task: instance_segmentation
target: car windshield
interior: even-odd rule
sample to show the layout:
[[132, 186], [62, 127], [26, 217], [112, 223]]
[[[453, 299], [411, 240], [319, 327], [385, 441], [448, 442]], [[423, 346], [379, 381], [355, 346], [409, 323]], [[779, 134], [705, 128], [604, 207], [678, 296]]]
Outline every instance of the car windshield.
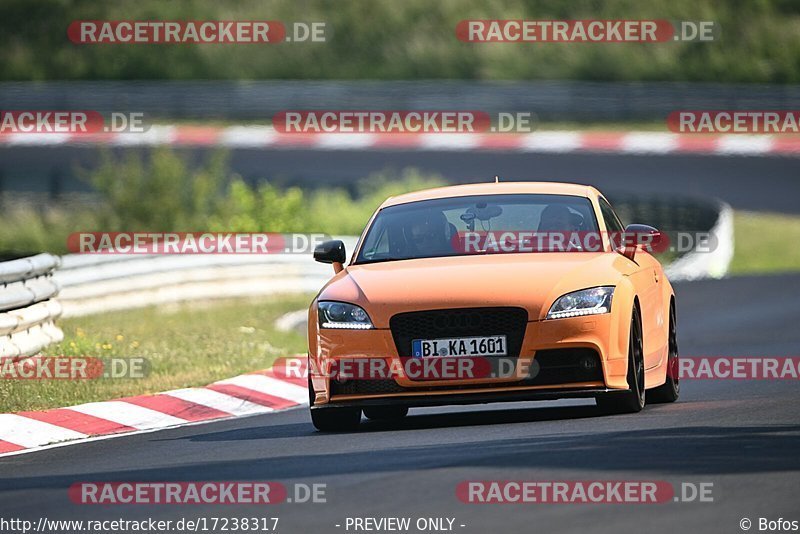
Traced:
[[[558, 242], [563, 245], [563, 234], [598, 235], [598, 225], [591, 202], [586, 197], [563, 195], [535, 194], [498, 194], [442, 198], [390, 206], [380, 210], [368, 230], [355, 262], [359, 264], [397, 260], [501, 252], [578, 251], [587, 250], [581, 246], [553, 246], [554, 236], [562, 235]], [[535, 242], [539, 246], [528, 246]]]

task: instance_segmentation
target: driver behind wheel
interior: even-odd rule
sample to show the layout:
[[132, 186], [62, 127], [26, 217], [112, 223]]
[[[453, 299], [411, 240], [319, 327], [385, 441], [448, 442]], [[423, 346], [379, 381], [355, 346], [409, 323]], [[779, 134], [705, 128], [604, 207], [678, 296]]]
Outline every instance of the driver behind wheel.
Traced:
[[538, 228], [538, 232], [573, 232], [579, 230], [579, 224], [576, 218], [576, 214], [573, 214], [566, 206], [558, 204], [550, 204], [542, 211]]
[[406, 230], [406, 238], [410, 249], [414, 251], [417, 256], [430, 256], [450, 253], [454, 250], [451, 242], [452, 226], [447, 220], [444, 214], [438, 211], [428, 211], [411, 221]]

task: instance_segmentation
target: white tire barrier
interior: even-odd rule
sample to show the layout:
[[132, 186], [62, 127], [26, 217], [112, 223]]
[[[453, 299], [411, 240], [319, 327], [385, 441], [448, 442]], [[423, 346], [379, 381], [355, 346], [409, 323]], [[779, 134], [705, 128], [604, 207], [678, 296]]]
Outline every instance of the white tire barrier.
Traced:
[[[281, 294], [315, 292], [331, 277], [331, 266], [313, 262], [309, 254], [240, 255], [232, 254], [208, 255], [69, 255], [62, 258], [62, 266], [55, 276], [62, 291], [59, 296], [65, 318], [184, 301], [263, 296]], [[355, 246], [357, 237], [341, 237], [350, 253]]]
[[49, 254], [40, 254], [31, 257], [0, 263], [0, 359], [11, 358], [17, 360], [36, 354], [48, 345], [63, 340], [63, 333], [55, 324], [55, 320], [61, 316], [63, 307], [54, 299], [59, 291], [59, 287], [52, 274], [60, 264], [60, 258]]

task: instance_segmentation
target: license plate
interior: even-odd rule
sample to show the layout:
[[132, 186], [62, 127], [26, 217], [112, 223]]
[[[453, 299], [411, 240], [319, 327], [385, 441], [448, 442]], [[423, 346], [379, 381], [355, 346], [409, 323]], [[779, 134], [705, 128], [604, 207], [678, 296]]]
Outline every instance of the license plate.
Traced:
[[428, 340], [418, 339], [412, 341], [412, 349], [413, 357], [450, 357], [493, 356], [507, 356], [507, 349], [506, 336], [497, 336], [450, 338]]

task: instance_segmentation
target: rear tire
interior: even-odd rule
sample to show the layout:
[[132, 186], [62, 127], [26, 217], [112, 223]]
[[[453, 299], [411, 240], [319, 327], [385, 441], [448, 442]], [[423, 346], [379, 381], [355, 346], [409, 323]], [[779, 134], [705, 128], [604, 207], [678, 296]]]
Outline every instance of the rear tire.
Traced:
[[329, 432], [352, 431], [357, 429], [360, 423], [361, 417], [361, 409], [350, 407], [320, 407], [314, 408], [314, 400], [315, 396], [310, 376], [308, 379], [309, 399], [309, 406], [312, 423], [317, 430], [324, 432]]
[[645, 404], [645, 388], [644, 365], [641, 319], [639, 309], [634, 305], [629, 333], [629, 345], [627, 383], [629, 387], [628, 391], [610, 393], [597, 397], [596, 404], [604, 412], [613, 414], [634, 413], [641, 411]]
[[408, 407], [402, 406], [375, 406], [373, 407], [364, 407], [363, 410], [364, 416], [371, 420], [395, 421], [403, 418], [407, 415], [409, 410]]
[[668, 358], [666, 376], [666, 382], [662, 385], [647, 392], [647, 402], [652, 403], [664, 403], [675, 402], [679, 397], [680, 390], [679, 377], [679, 356], [676, 331], [676, 312], [673, 304], [670, 309]]

